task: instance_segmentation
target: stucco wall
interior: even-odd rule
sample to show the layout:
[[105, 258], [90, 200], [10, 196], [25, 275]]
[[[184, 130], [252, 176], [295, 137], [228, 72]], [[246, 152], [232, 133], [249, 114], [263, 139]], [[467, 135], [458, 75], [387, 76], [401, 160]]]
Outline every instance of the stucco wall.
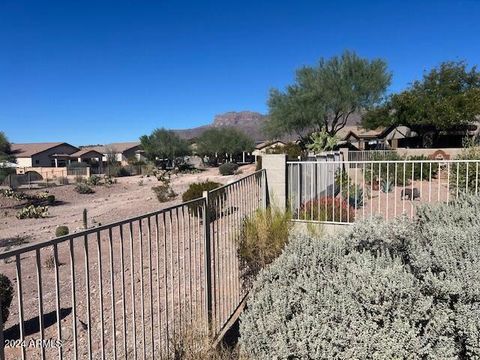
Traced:
[[29, 158], [17, 158], [17, 164], [21, 167], [31, 167], [32, 165], [32, 158], [28, 157]]

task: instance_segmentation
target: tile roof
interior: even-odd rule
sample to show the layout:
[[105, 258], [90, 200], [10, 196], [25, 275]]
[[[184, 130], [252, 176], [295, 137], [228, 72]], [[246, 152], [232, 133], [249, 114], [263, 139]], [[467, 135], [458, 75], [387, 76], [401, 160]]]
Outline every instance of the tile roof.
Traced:
[[13, 153], [16, 157], [24, 158], [25, 157], [30, 157], [34, 155], [51, 149], [57, 147], [61, 145], [66, 145], [78, 150], [79, 149], [67, 143], [63, 142], [54, 142], [50, 143], [37, 143], [11, 144], [11, 148]]

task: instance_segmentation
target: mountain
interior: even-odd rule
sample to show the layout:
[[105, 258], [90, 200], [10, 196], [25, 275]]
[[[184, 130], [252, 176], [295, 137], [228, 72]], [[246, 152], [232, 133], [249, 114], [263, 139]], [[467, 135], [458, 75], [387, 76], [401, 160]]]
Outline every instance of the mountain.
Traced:
[[173, 131], [181, 137], [188, 140], [199, 137], [204, 131], [211, 128], [234, 127], [244, 132], [254, 139], [257, 142], [265, 141], [266, 138], [262, 130], [263, 125], [266, 120], [266, 115], [250, 111], [243, 111], [239, 112], [229, 112], [222, 114], [216, 115], [212, 124], [189, 129], [175, 130]]

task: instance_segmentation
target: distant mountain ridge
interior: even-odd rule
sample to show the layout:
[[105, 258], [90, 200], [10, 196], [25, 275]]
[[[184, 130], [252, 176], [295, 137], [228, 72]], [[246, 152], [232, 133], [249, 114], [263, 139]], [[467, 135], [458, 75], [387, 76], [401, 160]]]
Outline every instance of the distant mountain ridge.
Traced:
[[247, 111], [242, 111], [238, 112], [228, 112], [216, 115], [214, 118], [213, 123], [206, 125], [189, 129], [173, 130], [176, 133], [181, 137], [188, 140], [199, 137], [203, 132], [211, 128], [232, 127], [236, 128], [246, 133], [257, 142], [263, 141], [267, 138], [263, 133], [263, 125], [267, 118], [267, 116], [257, 112]]

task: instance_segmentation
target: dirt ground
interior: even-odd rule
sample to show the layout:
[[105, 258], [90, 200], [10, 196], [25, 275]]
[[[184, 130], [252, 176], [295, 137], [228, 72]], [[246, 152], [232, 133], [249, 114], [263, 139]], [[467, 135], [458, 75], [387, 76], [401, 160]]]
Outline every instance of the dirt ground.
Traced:
[[[11, 199], [0, 197], [0, 248], [26, 242], [33, 243], [54, 238], [56, 226], [64, 225], [68, 226], [71, 232], [81, 231], [83, 226], [82, 217], [83, 209], [87, 209], [89, 225], [106, 224], [165, 208], [181, 202], [181, 194], [188, 188], [189, 184], [208, 180], [226, 184], [255, 171], [255, 165], [247, 165], [240, 168], [241, 174], [230, 176], [221, 176], [218, 172], [218, 168], [207, 168], [202, 173], [174, 175], [171, 180], [172, 187], [177, 196], [173, 201], [160, 204], [151, 188], [160, 184], [155, 177], [135, 176], [117, 178], [118, 183], [110, 187], [102, 186], [94, 186], [95, 194], [79, 194], [74, 191], [74, 185], [60, 186], [48, 189], [49, 193], [55, 195], [57, 204], [49, 207], [49, 214], [47, 218], [39, 219], [27, 219], [19, 220], [15, 216], [18, 210], [22, 208], [24, 203]], [[24, 190], [28, 193], [42, 192], [45, 190]]]

